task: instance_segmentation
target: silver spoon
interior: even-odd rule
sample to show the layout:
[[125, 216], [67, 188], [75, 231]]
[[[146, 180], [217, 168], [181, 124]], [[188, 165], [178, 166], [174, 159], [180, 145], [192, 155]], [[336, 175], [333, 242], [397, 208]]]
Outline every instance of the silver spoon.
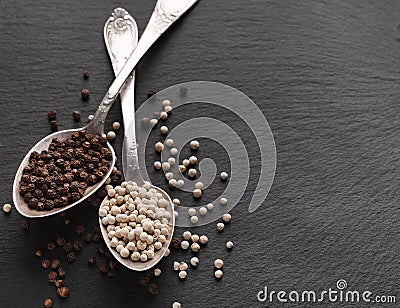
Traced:
[[[104, 30], [104, 37], [109, 55], [113, 65], [114, 72], [117, 76], [121, 67], [127, 61], [129, 62], [141, 46], [150, 46], [160, 34], [184, 13], [188, 9], [198, 0], [184, 1], [178, 5], [171, 0], [158, 0], [152, 16], [136, 48], [137, 36], [137, 28], [134, 19], [129, 15], [127, 11], [121, 8], [116, 9], [105, 25]], [[138, 160], [135, 129], [134, 86], [134, 72], [121, 91], [121, 100], [124, 123], [125, 133], [123, 148], [123, 160], [125, 180], [134, 182], [140, 186], [145, 183], [140, 173]], [[164, 255], [171, 241], [175, 223], [174, 211], [171, 199], [165, 191], [158, 187], [151, 185], [149, 186], [161, 193], [168, 202], [166, 209], [172, 217], [169, 226], [167, 242], [156, 253], [153, 258], [146, 261], [147, 262], [133, 261], [128, 258], [123, 258], [116, 250], [111, 247], [111, 242], [106, 228], [102, 223], [99, 217], [99, 223], [103, 238], [110, 251], [119, 262], [130, 269], [138, 271], [143, 271], [152, 267], [158, 263]], [[134, 51], [129, 60], [127, 55]], [[103, 202], [109, 199], [107, 196]]]
[[34, 218], [49, 216], [66, 210], [74, 206], [84, 200], [101, 187], [110, 174], [115, 163], [115, 154], [111, 145], [107, 143], [108, 147], [112, 153], [112, 159], [111, 166], [108, 173], [104, 176], [103, 180], [88, 188], [81, 199], [73, 203], [61, 208], [57, 208], [47, 211], [37, 211], [29, 208], [19, 193], [20, 181], [24, 167], [28, 164], [30, 154], [34, 151], [41, 151], [47, 149], [53, 138], [66, 139], [74, 132], [84, 130], [92, 134], [102, 136], [104, 132], [104, 125], [106, 117], [112, 105], [116, 99], [122, 87], [132, 71], [145, 53], [162, 34], [180, 17], [199, 0], [184, 0], [180, 1], [170, 0], [158, 0], [156, 6], [149, 22], [136, 49], [129, 58], [126, 64], [111, 85], [98, 108], [92, 121], [83, 128], [60, 131], [52, 134], [44, 138], [33, 147], [24, 158], [17, 170], [13, 185], [13, 200], [17, 210], [24, 216]]
[[[124, 8], [116, 8], [105, 24], [104, 29], [104, 38], [108, 53], [110, 57], [115, 75], [119, 73], [125, 64], [130, 55], [137, 46], [138, 36], [138, 31], [136, 23], [132, 16]], [[137, 169], [138, 165], [137, 156], [135, 130], [135, 111], [134, 100], [135, 90], [134, 88], [135, 74], [134, 70], [120, 92], [125, 134], [123, 146], [123, 160], [125, 180], [135, 182], [140, 186], [145, 183]], [[110, 251], [119, 262], [128, 268], [133, 270], [142, 271], [154, 266], [163, 256], [169, 245], [174, 226], [174, 219], [169, 227], [169, 236], [168, 241], [157, 253], [154, 258], [144, 262], [135, 262], [128, 258], [123, 258], [116, 250], [111, 247], [111, 241], [108, 236], [108, 232], [99, 218], [100, 229], [105, 242]], [[161, 189], [151, 185], [151, 187], [162, 193], [163, 197], [168, 200], [170, 204], [172, 204], [170, 197]], [[173, 217], [173, 209], [171, 205], [167, 209]], [[129, 145], [134, 145], [132, 150]], [[107, 196], [104, 201], [108, 199]]]

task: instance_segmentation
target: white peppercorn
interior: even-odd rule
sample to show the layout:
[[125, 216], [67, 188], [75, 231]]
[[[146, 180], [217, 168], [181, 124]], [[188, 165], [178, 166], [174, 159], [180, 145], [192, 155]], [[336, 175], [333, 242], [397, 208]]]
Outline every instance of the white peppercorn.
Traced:
[[172, 201], [174, 205], [178, 205], [179, 207], [180, 203], [180, 200], [177, 198], [173, 199]]
[[200, 207], [199, 210], [199, 214], [201, 215], [205, 215], [207, 212], [207, 208], [205, 207]]
[[232, 241], [228, 241], [226, 244], [226, 248], [228, 249], [232, 249], [234, 245]]
[[161, 112], [160, 113], [160, 117], [162, 120], [166, 120], [168, 117], [168, 116], [167, 112], [163, 111]]
[[201, 197], [202, 193], [202, 192], [201, 190], [196, 188], [196, 189], [193, 190], [193, 195], [196, 199], [197, 198]]
[[166, 135], [168, 132], [168, 127], [166, 126], [161, 126], [160, 129], [161, 134]]
[[214, 206], [212, 203], [208, 203], [210, 204], [206, 204], [208, 205], [206, 206], [208, 210], [212, 210]]
[[193, 244], [192, 242], [191, 249], [193, 252], [198, 252], [200, 249], [200, 245], [198, 243], [194, 242]]
[[183, 235], [184, 240], [188, 241], [191, 240], [191, 236], [192, 236], [190, 231], [185, 231], [184, 230]]
[[220, 204], [222, 205], [226, 205], [228, 201], [227, 200], [227, 199], [223, 197], [221, 198], [220, 199]]
[[164, 148], [164, 147], [163, 143], [159, 142], [158, 141], [155, 145], [155, 149], [157, 152], [161, 152]]
[[109, 131], [106, 136], [108, 140], [112, 140], [115, 139], [116, 135], [114, 131]]
[[200, 181], [196, 183], [195, 184], [195, 188], [198, 189], [202, 190], [204, 188], [204, 184]]
[[179, 270], [180, 262], [174, 261], [173, 265], [174, 271], [178, 271]]
[[175, 148], [171, 148], [170, 151], [171, 156], [176, 156], [178, 154], [178, 150]]
[[191, 216], [190, 220], [192, 224], [196, 224], [198, 221], [198, 217], [196, 216]]
[[154, 270], [154, 276], [157, 277], [161, 275], [161, 269], [157, 268], [155, 269]]
[[205, 235], [201, 235], [199, 240], [202, 245], [203, 243], [203, 245], [208, 243], [208, 237]]
[[190, 166], [188, 165], [190, 164], [188, 159], [184, 159], [182, 162], [182, 164], [186, 167]]
[[166, 171], [169, 170], [170, 170], [171, 165], [167, 162], [163, 162], [165, 163], [162, 163], [162, 169]]
[[220, 222], [221, 223], [217, 223], [217, 229], [218, 231], [222, 231], [223, 230], [225, 226], [224, 223]]
[[177, 186], [177, 182], [176, 179], [173, 179], [169, 180], [169, 186], [172, 187], [176, 187]]
[[224, 215], [223, 213], [222, 219], [225, 223], [229, 223], [231, 220], [231, 214], [227, 213], [225, 213]]
[[167, 99], [162, 102], [162, 107], [170, 106], [171, 103], [170, 100]]
[[214, 262], [214, 264], [215, 268], [220, 269], [223, 267], [223, 260], [221, 259], [216, 259]]
[[172, 147], [174, 143], [173, 139], [166, 139], [165, 143], [168, 147]]
[[189, 208], [188, 213], [189, 216], [192, 216], [196, 215], [196, 209], [192, 208]]
[[155, 161], [154, 163], [154, 167], [156, 170], [160, 170], [162, 166], [161, 162], [159, 161]]
[[222, 270], [216, 270], [214, 274], [217, 279], [218, 279], [222, 278], [223, 274]]
[[181, 242], [181, 248], [185, 250], [187, 250], [188, 249], [190, 245], [188, 241], [185, 240]]
[[188, 267], [187, 263], [183, 262], [180, 262], [179, 269], [181, 271], [185, 271], [189, 268]]
[[198, 266], [199, 262], [199, 259], [196, 257], [192, 257], [190, 260], [191, 265], [194, 267]]
[[200, 145], [198, 141], [197, 140], [193, 140], [190, 142], [190, 146], [192, 150], [196, 150], [198, 149]]
[[180, 279], [185, 279], [187, 276], [187, 272], [185, 271], [180, 271], [179, 274], [178, 273]]
[[197, 170], [192, 168], [190, 170], [189, 168], [188, 175], [188, 176], [192, 178], [196, 176], [197, 172]]
[[[170, 254], [170, 249], [166, 249], [165, 254], [164, 252], [164, 257], [168, 257]], [[156, 243], [158, 243], [157, 241]]]
[[171, 172], [169, 172], [165, 174], [165, 178], [169, 181], [170, 180], [174, 177], [174, 174]]
[[154, 118], [149, 120], [150, 125], [154, 127], [155, 126], [157, 125], [158, 121], [158, 120]]
[[221, 180], [227, 180], [229, 176], [227, 172], [221, 172], [220, 175]]
[[114, 122], [112, 125], [113, 129], [115, 130], [119, 130], [120, 128], [120, 123], [118, 122]]
[[178, 180], [177, 183], [177, 187], [182, 188], [183, 187], [185, 183], [184, 180]]
[[181, 308], [181, 303], [177, 302], [175, 302], [172, 304], [172, 308]]
[[200, 238], [199, 235], [195, 234], [194, 233], [191, 237], [192, 242], [198, 242]]
[[169, 159], [168, 157], [168, 162], [171, 166], [175, 164], [176, 160], [175, 162], [175, 158], [171, 157]]
[[10, 212], [12, 208], [11, 204], [6, 203], [6, 204], [3, 205], [3, 210], [5, 213], [9, 213]]
[[198, 160], [196, 156], [190, 156], [189, 159], [189, 163], [193, 165], [197, 163], [197, 159]]
[[170, 106], [166, 106], [165, 108], [164, 106], [164, 111], [168, 113], [171, 113], [172, 109], [172, 107]]
[[179, 169], [180, 173], [184, 173], [186, 171], [186, 167], [183, 165], [179, 165]]

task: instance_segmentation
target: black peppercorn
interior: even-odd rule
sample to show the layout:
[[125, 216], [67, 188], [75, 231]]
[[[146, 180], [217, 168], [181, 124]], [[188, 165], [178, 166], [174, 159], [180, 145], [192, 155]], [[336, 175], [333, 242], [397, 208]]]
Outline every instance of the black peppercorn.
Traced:
[[155, 91], [151, 90], [147, 92], [147, 97], [149, 98], [157, 93], [157, 91]]
[[146, 275], [145, 276], [141, 276], [139, 279], [139, 283], [141, 286], [148, 287], [150, 282], [150, 277]]
[[55, 111], [57, 110], [49, 110], [47, 114], [49, 122], [50, 121], [52, 121], [56, 119], [57, 112]]
[[56, 120], [52, 120], [50, 123], [50, 124], [52, 131], [57, 131], [58, 129], [58, 122]]
[[73, 244], [69, 242], [66, 242], [63, 247], [65, 252], [67, 253], [71, 253], [73, 250]]
[[59, 287], [61, 288], [57, 288], [57, 292], [59, 296], [65, 298], [69, 296], [69, 289], [66, 287]]
[[61, 247], [62, 247], [64, 246], [66, 241], [64, 237], [57, 237], [56, 242], [57, 245]]
[[83, 73], [83, 77], [86, 81], [89, 77], [89, 72], [88, 71], [84, 71]]
[[85, 228], [81, 225], [79, 225], [77, 226], [75, 231], [78, 236], [80, 236], [84, 234], [85, 230]]
[[66, 273], [66, 272], [61, 266], [59, 267], [57, 273], [58, 271], [58, 277], [63, 278], [65, 277]]
[[42, 268], [47, 269], [50, 267], [51, 263], [52, 262], [48, 259], [43, 259], [41, 262], [41, 264]]
[[58, 279], [60, 280], [56, 280], [54, 283], [57, 288], [62, 287], [64, 283], [64, 280]]
[[174, 239], [173, 237], [172, 243], [174, 248], [178, 249], [181, 248], [181, 239], [180, 239], [176, 237]]
[[55, 248], [56, 247], [54, 243], [50, 241], [49, 243], [48, 241], [47, 248], [49, 251], [53, 251]]
[[44, 304], [44, 308], [52, 308], [53, 306], [53, 302], [50, 298], [46, 298], [48, 299], [45, 299]]
[[67, 261], [71, 263], [75, 261], [76, 260], [76, 256], [75, 256], [74, 252], [69, 252], [71, 253], [68, 253], [66, 257], [67, 257]]
[[91, 264], [96, 264], [96, 257], [94, 256], [90, 256], [88, 259], [88, 263]]
[[92, 241], [93, 239], [93, 234], [91, 233], [87, 233], [85, 237], [85, 241], [88, 243]]
[[58, 275], [57, 272], [53, 271], [51, 271], [48, 275], [48, 281], [54, 283], [56, 280]]
[[82, 251], [83, 246], [83, 242], [81, 241], [74, 241], [73, 244], [73, 249], [75, 252], [79, 252]]
[[148, 287], [148, 293], [153, 295], [157, 295], [159, 293], [158, 286], [155, 284], [150, 284]]
[[29, 228], [29, 224], [27, 220], [23, 220], [21, 224], [21, 225], [24, 230], [28, 230]]
[[75, 111], [72, 113], [73, 119], [75, 122], [79, 122], [81, 118], [80, 112], [79, 111]]
[[83, 101], [84, 99], [84, 101], [89, 99], [90, 95], [90, 90], [86, 88], [85, 88], [81, 90], [81, 95]]
[[99, 268], [100, 272], [105, 273], [107, 273], [108, 269], [108, 268], [107, 264], [102, 262], [102, 263], [99, 264]]
[[38, 257], [42, 257], [43, 254], [41, 249], [39, 249], [35, 251], [35, 255]]

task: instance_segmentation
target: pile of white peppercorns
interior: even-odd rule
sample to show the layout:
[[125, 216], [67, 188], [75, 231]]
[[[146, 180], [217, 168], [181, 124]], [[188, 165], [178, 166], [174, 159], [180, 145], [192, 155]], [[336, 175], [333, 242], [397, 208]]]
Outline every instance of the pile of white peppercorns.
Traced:
[[110, 246], [116, 250], [122, 258], [129, 258], [133, 261], [140, 261], [144, 262], [150, 259], [154, 258], [155, 253], [161, 249], [170, 236], [170, 230], [169, 226], [172, 215], [168, 211], [169, 202], [162, 193], [157, 190], [147, 183], [142, 186], [138, 186], [135, 182], [123, 182], [120, 186], [112, 187], [110, 184], [105, 187], [109, 197], [105, 199], [99, 209], [99, 215], [101, 219], [101, 223], [107, 228], [108, 237], [110, 241]]

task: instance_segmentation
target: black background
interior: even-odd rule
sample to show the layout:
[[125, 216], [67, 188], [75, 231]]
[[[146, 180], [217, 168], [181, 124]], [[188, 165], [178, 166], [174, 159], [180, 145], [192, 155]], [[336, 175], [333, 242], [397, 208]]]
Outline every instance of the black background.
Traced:
[[[66, 228], [60, 216], [30, 221], [30, 231], [24, 232], [20, 225], [22, 218], [14, 209], [10, 215], [0, 215], [0, 307], [41, 307], [45, 297], [53, 297], [56, 307], [168, 307], [176, 300], [186, 307], [262, 307], [255, 296], [265, 285], [274, 290], [324, 290], [335, 287], [337, 279], [345, 279], [352, 290], [369, 290], [378, 295], [397, 295], [400, 271], [399, 240], [399, 128], [399, 21], [400, 3], [395, 1], [245, 1], [203, 0], [161, 38], [137, 67], [137, 105], [144, 101], [148, 90], [159, 90], [178, 83], [195, 80], [207, 80], [225, 83], [247, 94], [264, 113], [274, 134], [277, 150], [277, 172], [271, 191], [262, 207], [252, 214], [247, 213], [247, 205], [257, 182], [258, 151], [255, 141], [243, 130], [246, 146], [252, 151], [254, 176], [242, 201], [232, 212], [232, 223], [219, 235], [214, 224], [198, 228], [197, 233], [209, 235], [210, 244], [200, 252], [200, 267], [195, 270], [190, 269], [186, 281], [180, 281], [170, 267], [175, 259], [188, 261], [190, 253], [172, 251], [171, 256], [160, 264], [163, 274], [156, 281], [160, 288], [158, 296], [149, 295], [137, 282], [140, 275], [120, 267], [116, 277], [108, 278], [87, 263], [87, 257], [95, 253], [97, 244], [88, 244], [75, 263], [68, 265], [66, 283], [72, 291], [68, 300], [60, 300], [47, 281], [47, 271], [40, 268], [40, 259], [34, 256], [34, 251], [61, 234], [74, 239], [73, 227], [81, 223], [90, 231], [96, 223], [96, 209], [87, 204], [79, 206], [65, 214], [73, 220], [73, 226]], [[156, 1], [6, 1], [0, 1], [0, 95], [1, 117], [0, 202], [10, 202], [14, 174], [25, 153], [40, 139], [51, 132], [46, 115], [48, 109], [57, 109], [60, 129], [76, 127], [71, 115], [73, 110], [80, 110], [85, 124], [87, 115], [93, 113], [113, 78], [112, 70], [103, 40], [103, 24], [116, 6], [125, 7], [135, 18], [141, 32], [145, 26]], [[220, 168], [230, 167], [218, 146], [212, 144], [199, 152], [199, 156], [214, 156]], [[175, 109], [170, 124], [192, 116], [213, 111], [198, 109]], [[225, 259], [224, 276], [220, 282], [214, 279], [212, 262], [217, 256]], [[115, 120], [122, 121], [118, 102], [108, 115], [107, 130]], [[89, 102], [81, 102], [79, 92], [82, 87], [89, 87], [92, 93]], [[235, 249], [228, 254], [224, 246], [226, 239], [235, 241]], [[151, 178], [157, 184], [166, 186], [161, 177], [154, 173]], [[119, 154], [121, 146], [121, 132], [113, 144]], [[344, 303], [323, 303], [323, 307], [346, 307]], [[45, 256], [65, 258], [59, 249]], [[222, 113], [220, 117], [229, 124], [234, 121], [230, 115]], [[82, 79], [84, 69], [92, 74], [87, 82]], [[188, 205], [192, 199], [182, 195], [181, 199]], [[269, 306], [294, 306], [274, 303]], [[157, 157], [148, 156], [149, 164]], [[316, 303], [298, 306], [321, 306]]]

